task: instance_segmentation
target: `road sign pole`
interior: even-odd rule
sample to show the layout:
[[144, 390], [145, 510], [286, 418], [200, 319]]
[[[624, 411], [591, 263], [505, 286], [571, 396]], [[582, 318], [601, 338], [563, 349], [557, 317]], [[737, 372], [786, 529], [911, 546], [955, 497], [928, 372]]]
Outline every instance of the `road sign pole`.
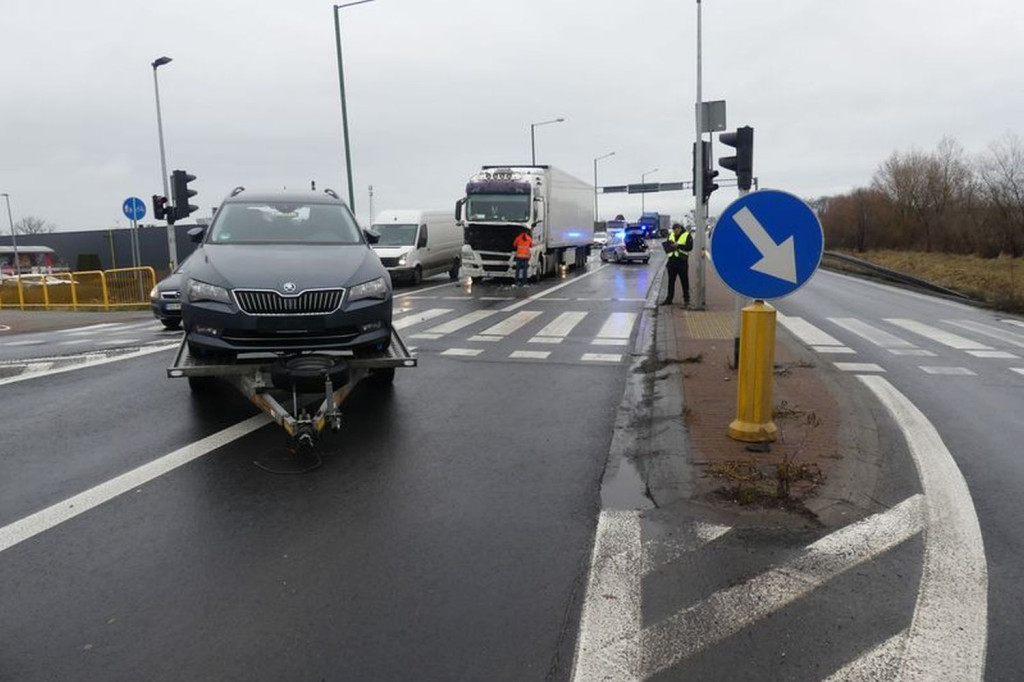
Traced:
[[697, 0], [697, 60], [695, 116], [696, 120], [695, 171], [694, 177], [695, 195], [695, 210], [694, 214], [696, 226], [695, 245], [697, 254], [696, 273], [696, 286], [691, 301], [693, 309], [704, 310], [706, 306], [705, 285], [705, 261], [706, 227], [707, 221], [704, 200], [703, 175], [700, 171], [703, 167], [703, 132], [702, 65], [701, 0]]
[[[735, 297], [734, 332], [734, 366], [738, 368], [740, 363], [740, 355], [741, 313], [744, 307], [749, 304], [751, 300], [736, 293]], [[739, 197], [742, 198], [748, 194], [750, 190], [739, 190]]]

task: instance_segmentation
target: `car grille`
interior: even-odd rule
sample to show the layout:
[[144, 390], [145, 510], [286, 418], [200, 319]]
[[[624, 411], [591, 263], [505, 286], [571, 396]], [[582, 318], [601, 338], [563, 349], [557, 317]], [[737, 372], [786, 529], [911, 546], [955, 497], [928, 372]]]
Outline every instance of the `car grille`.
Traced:
[[307, 290], [293, 296], [286, 296], [271, 290], [234, 290], [234, 295], [239, 308], [246, 314], [257, 316], [275, 316], [325, 314], [332, 313], [340, 307], [345, 289], [325, 289], [323, 290]]
[[175, 301], [180, 299], [180, 292], [177, 290], [167, 290], [160, 292], [160, 297], [165, 300]]
[[387, 268], [393, 267], [397, 267], [399, 264], [399, 257], [381, 257], [380, 259], [383, 266]]

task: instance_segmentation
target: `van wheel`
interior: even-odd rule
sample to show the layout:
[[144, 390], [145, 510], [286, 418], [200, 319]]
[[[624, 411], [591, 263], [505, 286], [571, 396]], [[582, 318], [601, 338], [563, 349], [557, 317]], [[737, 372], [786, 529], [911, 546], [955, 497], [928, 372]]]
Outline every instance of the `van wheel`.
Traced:
[[451, 280], [457, 280], [459, 277], [460, 261], [457, 257], [453, 262], [448, 274]]
[[421, 266], [417, 265], [414, 269], [412, 277], [412, 281], [413, 285], [419, 285], [422, 281], [423, 278]]

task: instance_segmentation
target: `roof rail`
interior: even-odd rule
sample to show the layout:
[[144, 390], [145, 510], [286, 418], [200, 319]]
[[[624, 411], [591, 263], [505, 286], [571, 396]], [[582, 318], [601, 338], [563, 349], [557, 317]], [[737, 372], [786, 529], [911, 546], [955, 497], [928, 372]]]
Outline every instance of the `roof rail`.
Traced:
[[246, 190], [243, 186], [237, 186], [231, 191], [230, 196], [233, 197]]
[[325, 188], [324, 193], [334, 198], [335, 199], [340, 199], [338, 195], [334, 190], [329, 188]]

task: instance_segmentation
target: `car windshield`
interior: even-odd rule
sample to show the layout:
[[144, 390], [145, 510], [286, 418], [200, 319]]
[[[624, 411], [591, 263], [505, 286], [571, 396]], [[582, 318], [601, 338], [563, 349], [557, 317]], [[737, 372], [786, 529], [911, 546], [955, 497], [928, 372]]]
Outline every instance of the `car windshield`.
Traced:
[[469, 221], [490, 221], [524, 223], [530, 219], [530, 196], [526, 194], [470, 194], [467, 211]]
[[299, 203], [289, 202], [241, 202], [226, 204], [218, 211], [211, 229], [210, 242], [216, 244], [240, 243], [339, 244], [356, 244], [362, 241], [357, 224], [345, 207], [337, 204]]
[[380, 235], [380, 240], [373, 246], [410, 246], [415, 243], [418, 225], [414, 224], [392, 224], [374, 224], [371, 229], [375, 232]]

